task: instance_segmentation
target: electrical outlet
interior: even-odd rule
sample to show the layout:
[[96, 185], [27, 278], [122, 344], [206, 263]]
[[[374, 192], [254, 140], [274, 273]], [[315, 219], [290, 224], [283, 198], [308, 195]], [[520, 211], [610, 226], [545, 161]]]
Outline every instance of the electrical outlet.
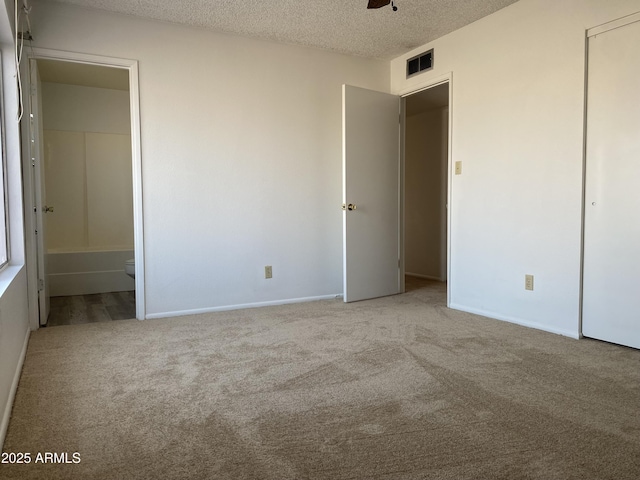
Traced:
[[273, 275], [272, 268], [272, 266], [265, 266], [265, 279], [271, 279]]
[[460, 161], [456, 161], [455, 164], [455, 175], [461, 175], [462, 173], [462, 162]]
[[527, 275], [529, 274], [525, 275], [525, 290], [533, 291], [534, 289], [534, 276], [532, 275]]

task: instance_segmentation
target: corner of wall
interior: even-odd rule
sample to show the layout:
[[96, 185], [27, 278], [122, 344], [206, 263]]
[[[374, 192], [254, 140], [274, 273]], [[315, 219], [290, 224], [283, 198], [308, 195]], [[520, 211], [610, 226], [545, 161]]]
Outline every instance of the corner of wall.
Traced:
[[30, 335], [26, 291], [26, 272], [23, 266], [10, 266], [0, 273], [0, 410], [1, 414], [0, 431], [0, 446], [4, 443], [4, 439], [8, 426], [13, 403], [17, 389]]

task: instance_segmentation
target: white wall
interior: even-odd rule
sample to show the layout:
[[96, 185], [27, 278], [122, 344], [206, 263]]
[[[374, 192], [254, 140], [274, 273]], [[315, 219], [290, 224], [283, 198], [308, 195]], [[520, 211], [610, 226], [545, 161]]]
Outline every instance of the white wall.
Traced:
[[[452, 161], [463, 161], [463, 175], [453, 177], [451, 238], [452, 258], [450, 285], [452, 306], [572, 336], [579, 334], [583, 152], [585, 29], [640, 11], [640, 0], [566, 0], [559, 2], [548, 0], [522, 0], [507, 8], [391, 61], [392, 92], [405, 93], [425, 85], [445, 73], [453, 72], [452, 133]], [[409, 79], [405, 78], [405, 60], [431, 46], [434, 50], [434, 70]], [[535, 291], [524, 291], [524, 274], [535, 274]]]
[[106, 249], [133, 249], [133, 208], [129, 92], [125, 91], [43, 82], [42, 87], [42, 104], [43, 112], [46, 204], [53, 207], [54, 211], [46, 215], [46, 243], [48, 251], [65, 251], [69, 252], [91, 248]]
[[448, 108], [436, 108], [406, 118], [405, 127], [405, 269], [407, 273], [440, 280], [446, 280], [446, 235], [443, 236], [443, 226], [446, 230], [446, 181]]
[[42, 82], [43, 128], [47, 130], [56, 130], [119, 134], [130, 134], [129, 92], [127, 91], [54, 83]]
[[[47, 2], [33, 2], [34, 46], [139, 60], [147, 315], [157, 316], [218, 307], [338, 294], [342, 292], [341, 223], [341, 83], [387, 91], [389, 87], [389, 62], [362, 59], [309, 49], [214, 33], [210, 31], [114, 15]], [[273, 280], [264, 280], [264, 265], [273, 265]]]
[[13, 12], [13, 2], [5, 0], [5, 8], [0, 11], [0, 48], [2, 55], [2, 82], [3, 118], [5, 126], [5, 147], [7, 170], [9, 222], [11, 247], [10, 251], [11, 257], [9, 267], [0, 272], [0, 450], [2, 445], [8, 424], [12, 398], [16, 388], [29, 331], [26, 276], [24, 261], [23, 205], [22, 200], [20, 146], [20, 139], [18, 125], [15, 120], [17, 112], [17, 93], [13, 55], [12, 29], [9, 12]]
[[48, 251], [64, 251], [85, 250], [89, 248], [110, 249], [133, 249], [133, 196], [131, 152], [131, 135], [44, 130], [46, 203], [55, 210], [46, 215], [46, 245]]

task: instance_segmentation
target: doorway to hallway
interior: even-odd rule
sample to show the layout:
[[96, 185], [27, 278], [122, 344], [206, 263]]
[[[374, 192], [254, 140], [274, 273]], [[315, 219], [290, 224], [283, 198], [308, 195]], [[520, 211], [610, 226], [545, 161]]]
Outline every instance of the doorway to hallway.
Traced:
[[447, 206], [448, 198], [449, 130], [449, 83], [446, 82], [405, 97], [404, 159], [404, 233], [405, 275], [413, 277], [443, 282], [447, 282], [448, 221]]

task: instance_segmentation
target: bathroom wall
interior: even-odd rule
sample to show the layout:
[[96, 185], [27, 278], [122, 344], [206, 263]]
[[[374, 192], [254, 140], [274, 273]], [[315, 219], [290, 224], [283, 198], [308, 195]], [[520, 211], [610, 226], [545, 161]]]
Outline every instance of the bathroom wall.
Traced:
[[446, 277], [446, 194], [447, 136], [448, 108], [435, 108], [406, 118], [405, 168], [405, 270], [407, 274], [445, 281]]
[[48, 206], [54, 207], [54, 211], [46, 216], [47, 250], [56, 252], [82, 250], [90, 248], [105, 249], [131, 249], [133, 245], [133, 215], [129, 102], [129, 93], [125, 91], [50, 83], [42, 83], [44, 136], [46, 200]]
[[133, 281], [124, 274], [124, 257], [133, 258], [133, 203], [129, 101], [129, 92], [125, 91], [43, 82], [42, 86], [43, 110], [46, 204], [55, 210], [46, 215], [46, 241], [49, 267], [48, 274], [52, 296], [85, 294], [134, 289]]

